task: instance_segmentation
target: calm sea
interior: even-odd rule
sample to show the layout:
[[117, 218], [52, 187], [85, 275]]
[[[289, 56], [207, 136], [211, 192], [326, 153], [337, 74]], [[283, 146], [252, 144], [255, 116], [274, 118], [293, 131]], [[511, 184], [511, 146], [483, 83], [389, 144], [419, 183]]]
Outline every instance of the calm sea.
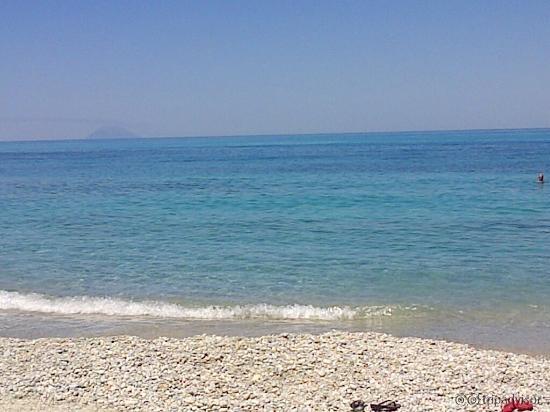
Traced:
[[[550, 354], [550, 130], [435, 132], [244, 137], [0, 142], [0, 334], [6, 336], [81, 335], [138, 331], [176, 336], [199, 332], [257, 333], [338, 328], [357, 330], [382, 330], [400, 334], [447, 338], [489, 346]], [[548, 170], [548, 184], [536, 183], [537, 172]]]

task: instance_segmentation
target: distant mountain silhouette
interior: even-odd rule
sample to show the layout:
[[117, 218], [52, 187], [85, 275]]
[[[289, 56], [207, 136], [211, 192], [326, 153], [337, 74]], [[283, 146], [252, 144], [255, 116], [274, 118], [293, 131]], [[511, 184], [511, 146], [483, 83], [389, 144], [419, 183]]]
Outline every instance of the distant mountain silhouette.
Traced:
[[115, 126], [106, 126], [98, 129], [91, 133], [87, 138], [92, 139], [106, 139], [125, 138], [129, 138], [140, 137], [132, 132], [124, 128]]

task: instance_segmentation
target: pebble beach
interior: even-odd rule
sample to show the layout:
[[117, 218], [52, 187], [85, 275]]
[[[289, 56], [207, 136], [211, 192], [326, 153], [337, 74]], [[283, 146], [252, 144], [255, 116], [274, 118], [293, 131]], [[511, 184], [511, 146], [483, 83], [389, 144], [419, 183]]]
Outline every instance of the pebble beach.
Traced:
[[514, 395], [529, 398], [535, 403], [534, 411], [550, 411], [550, 358], [478, 349], [462, 344], [415, 338], [400, 338], [378, 333], [330, 332], [322, 335], [300, 334], [286, 334], [258, 337], [195, 336], [183, 339], [159, 338], [151, 340], [128, 336], [112, 337], [28, 340], [0, 338], [0, 406], [2, 410], [101, 411], [351, 411], [350, 403], [359, 399], [367, 405], [390, 399], [401, 404], [400, 411], [501, 411], [500, 400]]

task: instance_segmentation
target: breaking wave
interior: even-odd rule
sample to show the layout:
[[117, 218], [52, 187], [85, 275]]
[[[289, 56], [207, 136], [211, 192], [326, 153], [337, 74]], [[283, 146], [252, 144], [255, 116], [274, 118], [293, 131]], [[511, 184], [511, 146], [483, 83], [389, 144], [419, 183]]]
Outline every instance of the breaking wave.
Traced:
[[14, 310], [68, 315], [85, 314], [94, 314], [116, 316], [146, 316], [162, 318], [196, 319], [201, 320], [228, 320], [261, 319], [284, 320], [323, 320], [327, 321], [344, 320], [354, 320], [380, 316], [388, 316], [392, 314], [392, 308], [382, 306], [360, 307], [339, 306], [327, 307], [319, 307], [295, 304], [282, 306], [267, 304], [258, 304], [250, 305], [189, 307], [174, 303], [151, 301], [135, 301], [104, 297], [77, 296], [73, 297], [51, 297], [35, 293], [26, 294], [0, 290], [0, 310]]

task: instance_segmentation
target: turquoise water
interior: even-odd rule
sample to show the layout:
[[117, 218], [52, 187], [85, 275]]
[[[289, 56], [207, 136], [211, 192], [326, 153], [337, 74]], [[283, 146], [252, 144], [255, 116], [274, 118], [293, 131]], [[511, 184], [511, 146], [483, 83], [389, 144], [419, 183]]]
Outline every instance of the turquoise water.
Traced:
[[79, 316], [144, 316], [150, 319], [212, 320], [262, 320], [354, 322], [374, 317], [393, 322], [400, 317], [427, 330], [465, 322], [494, 330], [526, 328], [541, 339], [549, 338], [550, 308], [547, 302], [550, 295], [550, 186], [536, 183], [537, 172], [550, 169], [550, 130], [510, 130], [504, 131], [434, 132], [370, 134], [22, 142], [0, 142], [0, 309], [4, 316], [26, 313]]

